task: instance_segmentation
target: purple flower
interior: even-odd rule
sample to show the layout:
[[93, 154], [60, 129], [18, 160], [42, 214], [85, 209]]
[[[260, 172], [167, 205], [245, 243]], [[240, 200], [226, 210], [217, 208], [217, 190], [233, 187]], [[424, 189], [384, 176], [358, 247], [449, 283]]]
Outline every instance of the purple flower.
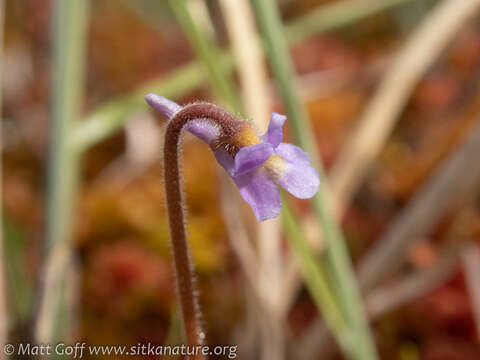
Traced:
[[[318, 173], [311, 165], [309, 155], [297, 146], [282, 142], [283, 134], [282, 128], [287, 116], [272, 113], [267, 132], [262, 136], [258, 137], [246, 121], [241, 129], [228, 139], [214, 123], [205, 119], [198, 119], [187, 124], [186, 129], [210, 145], [217, 160], [230, 175], [239, 189], [243, 199], [251, 205], [257, 219], [261, 221], [279, 216], [282, 206], [280, 194], [277, 184], [282, 187], [296, 197], [302, 199], [311, 198], [318, 190], [320, 181]], [[146, 100], [148, 104], [171, 119], [182, 107], [166, 98], [153, 94], [146, 94]]]

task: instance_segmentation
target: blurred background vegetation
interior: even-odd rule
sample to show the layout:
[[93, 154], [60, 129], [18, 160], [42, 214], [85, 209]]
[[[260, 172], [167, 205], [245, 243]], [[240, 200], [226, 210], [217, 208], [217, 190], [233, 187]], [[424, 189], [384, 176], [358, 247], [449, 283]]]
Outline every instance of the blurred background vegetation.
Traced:
[[[380, 359], [405, 360], [480, 359], [480, 161], [480, 3], [473, 0], [294, 0], [266, 1], [280, 10], [284, 32], [274, 33], [289, 44], [294, 86], [281, 78], [289, 68], [275, 62], [288, 58], [269, 50], [267, 17], [254, 2], [230, 0], [249, 9], [245, 17], [258, 24], [254, 40], [268, 49], [259, 53], [266, 69], [264, 110], [288, 113], [287, 138], [308, 148], [313, 157], [321, 159], [332, 190], [324, 189], [331, 215], [321, 227], [314, 214], [317, 205], [291, 199], [283, 221], [260, 227], [221, 175], [208, 147], [188, 135], [184, 142], [184, 173], [188, 207], [188, 227], [207, 339], [210, 344], [237, 344], [239, 359], [287, 359], [370, 358], [352, 355], [358, 349], [346, 331], [358, 334], [362, 321], [354, 315], [365, 307]], [[152, 90], [182, 104], [200, 99], [219, 102], [237, 112], [243, 111], [261, 130], [269, 119], [257, 119], [248, 104], [248, 93], [256, 91], [245, 79], [241, 48], [253, 55], [251, 44], [237, 42], [226, 0], [155, 1], [151, 0], [93, 0], [87, 7], [74, 1], [13, 0], [3, 3], [2, 102], [2, 199], [3, 250], [6, 309], [0, 309], [7, 335], [0, 331], [1, 342], [33, 342], [43, 339], [94, 344], [181, 343], [165, 210], [161, 154], [165, 118], [148, 110], [142, 96]], [[347, 274], [344, 285], [336, 283], [332, 252], [324, 225], [337, 216], [351, 258], [359, 271], [364, 306], [345, 296], [352, 287]], [[52, 314], [46, 311], [44, 288], [56, 283], [55, 274], [65, 278]], [[306, 114], [288, 103], [289, 92], [306, 107]], [[52, 236], [68, 244], [68, 255], [62, 253]], [[350, 265], [340, 261], [340, 275]], [[64, 119], [74, 123], [62, 128]]]

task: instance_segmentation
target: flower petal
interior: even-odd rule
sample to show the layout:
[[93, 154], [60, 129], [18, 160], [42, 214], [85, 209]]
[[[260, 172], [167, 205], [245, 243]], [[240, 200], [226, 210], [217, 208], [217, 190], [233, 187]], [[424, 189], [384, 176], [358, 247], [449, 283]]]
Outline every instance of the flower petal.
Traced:
[[271, 144], [267, 143], [260, 143], [250, 146], [241, 148], [238, 152], [235, 157], [235, 174], [238, 175], [250, 171], [264, 163], [274, 152]]
[[280, 155], [283, 159], [290, 163], [308, 165], [310, 165], [311, 161], [309, 154], [304, 151], [299, 147], [291, 144], [285, 143], [280, 143], [275, 150], [276, 154]]
[[235, 172], [234, 167], [234, 160], [232, 156], [223, 149], [221, 148], [214, 151], [214, 154], [218, 163], [224, 168], [231, 177], [233, 177]]
[[181, 106], [170, 100], [162, 96], [157, 95], [152, 93], [148, 93], [145, 97], [146, 102], [152, 107], [160, 112], [169, 118], [172, 118], [174, 114], [182, 108]]
[[297, 198], [304, 199], [313, 197], [318, 190], [320, 182], [320, 178], [318, 172], [310, 165], [299, 163], [286, 163], [286, 165], [279, 176], [277, 178], [277, 182], [285, 189]]
[[262, 221], [276, 217], [280, 214], [282, 205], [279, 190], [274, 182], [259, 169], [234, 177], [234, 180], [240, 191], [242, 198], [251, 206], [258, 221]]
[[217, 126], [213, 125], [212, 123], [202, 119], [198, 119], [191, 122], [187, 124], [186, 129], [194, 135], [209, 144], [215, 139], [219, 137], [220, 132]]
[[267, 132], [261, 137], [262, 141], [269, 142], [275, 149], [279, 145], [283, 137], [283, 125], [287, 118], [286, 116], [273, 112], [270, 121]]

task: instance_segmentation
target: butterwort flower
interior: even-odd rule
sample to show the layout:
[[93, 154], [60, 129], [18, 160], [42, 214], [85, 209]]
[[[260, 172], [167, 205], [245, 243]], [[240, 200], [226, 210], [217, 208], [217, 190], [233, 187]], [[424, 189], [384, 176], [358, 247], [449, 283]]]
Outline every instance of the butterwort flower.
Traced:
[[[213, 122], [209, 120], [207, 115], [190, 122], [185, 126], [187, 130], [210, 145], [217, 160], [233, 179], [239, 189], [241, 196], [252, 208], [258, 221], [262, 221], [279, 216], [282, 206], [280, 193], [277, 185], [279, 185], [296, 197], [302, 199], [311, 198], [318, 190], [320, 181], [318, 172], [312, 167], [309, 155], [297, 146], [282, 142], [283, 136], [283, 125], [286, 120], [286, 116], [272, 113], [267, 132], [259, 137], [250, 124], [246, 121], [238, 119], [232, 126], [232, 131], [226, 132]], [[154, 94], [146, 94], [146, 100], [149, 105], [162, 113], [170, 119], [178, 112], [185, 108], [168, 99]]]

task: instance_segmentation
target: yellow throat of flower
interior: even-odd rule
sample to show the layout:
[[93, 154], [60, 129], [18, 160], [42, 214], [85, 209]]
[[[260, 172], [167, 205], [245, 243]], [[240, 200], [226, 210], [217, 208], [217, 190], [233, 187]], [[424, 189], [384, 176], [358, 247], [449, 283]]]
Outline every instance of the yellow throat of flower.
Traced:
[[245, 147], [254, 145], [260, 143], [260, 139], [257, 135], [254, 129], [247, 123], [245, 123], [245, 124], [235, 137], [234, 142], [235, 140], [235, 145], [239, 146], [240, 147]]

